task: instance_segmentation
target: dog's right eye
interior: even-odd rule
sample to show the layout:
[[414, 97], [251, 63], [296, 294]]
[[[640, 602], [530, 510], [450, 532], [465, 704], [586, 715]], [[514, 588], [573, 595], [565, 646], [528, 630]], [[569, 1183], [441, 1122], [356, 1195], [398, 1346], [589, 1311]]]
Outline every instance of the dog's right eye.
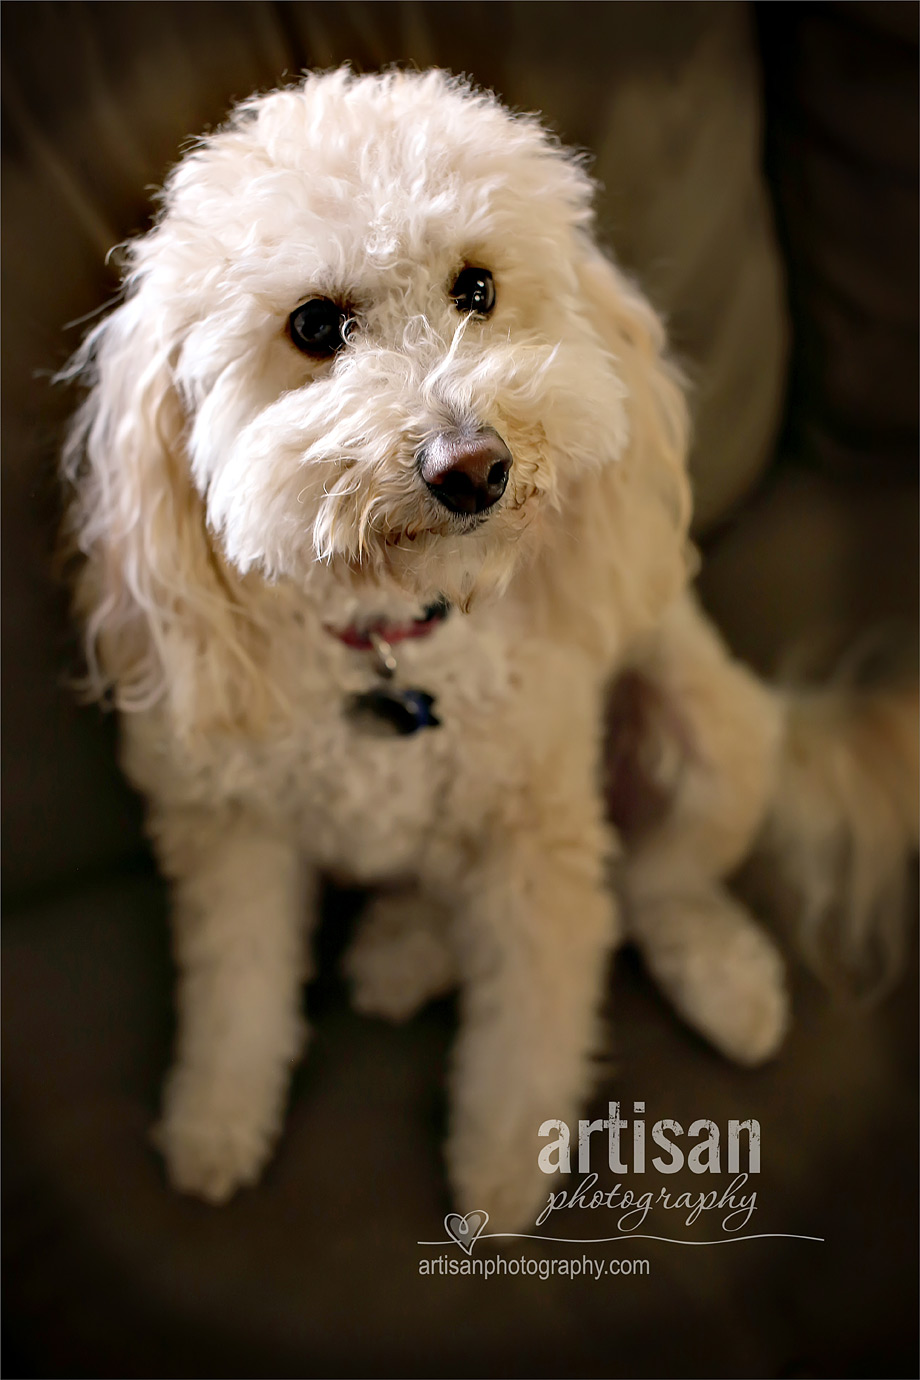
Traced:
[[476, 267], [467, 267], [460, 272], [448, 294], [459, 311], [473, 315], [485, 317], [490, 314], [495, 305], [496, 295], [492, 273], [487, 269]]
[[318, 359], [330, 358], [345, 344], [346, 336], [345, 331], [348, 315], [342, 306], [327, 298], [312, 298], [291, 313], [288, 322], [288, 330], [292, 343], [303, 353]]

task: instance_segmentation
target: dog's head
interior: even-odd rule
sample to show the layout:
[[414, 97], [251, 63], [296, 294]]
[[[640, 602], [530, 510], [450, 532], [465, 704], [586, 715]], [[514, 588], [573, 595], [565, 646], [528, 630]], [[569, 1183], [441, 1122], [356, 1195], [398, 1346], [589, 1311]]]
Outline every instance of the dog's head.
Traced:
[[91, 559], [90, 639], [102, 638], [109, 672], [126, 704], [155, 693], [171, 639], [205, 647], [212, 663], [222, 645], [237, 649], [268, 586], [302, 590], [325, 606], [383, 612], [390, 606], [418, 608], [440, 596], [467, 606], [479, 592], [505, 585], [586, 474], [620, 461], [643, 440], [646, 466], [663, 466], [678, 490], [683, 482], [683, 413], [680, 394], [661, 359], [663, 340], [654, 313], [591, 243], [591, 179], [534, 119], [510, 115], [495, 100], [437, 72], [356, 78], [342, 70], [245, 103], [225, 128], [196, 146], [171, 174], [157, 227], [131, 246], [125, 301], [89, 336], [78, 362], [93, 388], [72, 432], [67, 464], [79, 488], [73, 527]]

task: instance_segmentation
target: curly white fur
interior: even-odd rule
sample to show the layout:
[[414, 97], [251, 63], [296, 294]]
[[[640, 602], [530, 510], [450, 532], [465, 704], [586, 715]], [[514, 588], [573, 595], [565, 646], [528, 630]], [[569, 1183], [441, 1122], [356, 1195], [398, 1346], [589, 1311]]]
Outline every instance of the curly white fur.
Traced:
[[[175, 1184], [218, 1201], [259, 1174], [280, 1128], [290, 1066], [303, 1044], [300, 1004], [317, 871], [326, 868], [366, 883], [412, 879], [412, 899], [378, 905], [347, 963], [359, 1007], [399, 1018], [459, 978], [463, 1022], [453, 1059], [449, 1170], [460, 1209], [486, 1209], [496, 1224], [520, 1225], [541, 1193], [535, 1133], [547, 1117], [575, 1118], [586, 1087], [607, 960], [622, 933], [607, 866], [620, 845], [606, 820], [598, 779], [605, 690], [619, 669], [637, 667], [678, 705], [692, 744], [665, 823], [630, 851], [626, 887], [631, 928], [682, 1011], [730, 1054], [751, 1061], [774, 1051], [787, 1021], [781, 964], [770, 942], [720, 889], [768, 814], [783, 730], [783, 705], [732, 662], [688, 596], [687, 409], [655, 313], [592, 241], [591, 179], [541, 126], [439, 72], [356, 78], [341, 70], [244, 103], [224, 129], [194, 147], [169, 178], [157, 227], [131, 246], [124, 302], [90, 334], [72, 368], [92, 385], [71, 432], [64, 468], [74, 487], [69, 536], [86, 557], [78, 588], [92, 693], [110, 692], [123, 714], [124, 767], [149, 798], [150, 833], [175, 892], [176, 955], [180, 968], [178, 1049], [158, 1134]], [[400, 650], [401, 677], [435, 694], [442, 728], [392, 740], [360, 734], [344, 707], [374, 681], [370, 658], [328, 633], [353, 622], [408, 618], [445, 596], [455, 609], [437, 632]], [[476, 526], [444, 512], [419, 480], [418, 451], [444, 429], [492, 427], [514, 457], [505, 497]], [[285, 329], [290, 312], [314, 295], [344, 303], [351, 318], [347, 343], [333, 361], [313, 362], [295, 349]], [[492, 270], [498, 301], [489, 319], [460, 315], [449, 288], [465, 264]]]

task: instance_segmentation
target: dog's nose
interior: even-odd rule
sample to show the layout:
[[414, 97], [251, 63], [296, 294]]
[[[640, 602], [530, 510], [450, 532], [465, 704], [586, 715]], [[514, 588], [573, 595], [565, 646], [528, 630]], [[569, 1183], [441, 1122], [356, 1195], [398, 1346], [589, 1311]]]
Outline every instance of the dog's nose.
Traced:
[[433, 497], [452, 512], [468, 514], [479, 514], [492, 507], [504, 494], [513, 457], [501, 437], [490, 427], [467, 436], [456, 433], [439, 433], [421, 452], [418, 459], [421, 476]]

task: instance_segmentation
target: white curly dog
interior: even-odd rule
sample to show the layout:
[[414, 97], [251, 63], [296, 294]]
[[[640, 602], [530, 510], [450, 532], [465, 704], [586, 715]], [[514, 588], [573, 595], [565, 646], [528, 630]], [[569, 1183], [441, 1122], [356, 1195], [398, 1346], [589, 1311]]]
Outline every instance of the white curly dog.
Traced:
[[[508, 1228], [525, 1222], [545, 1193], [537, 1130], [548, 1117], [575, 1121], [587, 1089], [609, 959], [627, 929], [682, 1015], [730, 1057], [753, 1064], [777, 1050], [789, 1017], [779, 952], [722, 883], [759, 838], [805, 889], [808, 916], [826, 915], [845, 847], [847, 926], [862, 940], [916, 825], [911, 759], [917, 734], [910, 696], [839, 694], [794, 699], [765, 688], [731, 658], [689, 594], [687, 412], [659, 319], [592, 238], [592, 181], [541, 125], [438, 71], [361, 77], [339, 70], [243, 103], [226, 126], [191, 149], [169, 177], [157, 226], [130, 247], [123, 301], [88, 337], [70, 371], [90, 386], [65, 450], [71, 543], [85, 555], [77, 587], [92, 689], [121, 710], [124, 769], [149, 799], [149, 832], [173, 891], [179, 1028], [158, 1136], [173, 1184], [217, 1203], [258, 1177], [280, 1132], [291, 1068], [305, 1044], [301, 999], [319, 873], [386, 885], [345, 961], [357, 1009], [401, 1020], [434, 994], [461, 986], [461, 1024], [452, 1058], [448, 1169], [457, 1204]], [[612, 797], [651, 788], [659, 807], [623, 835], [608, 819], [603, 782], [605, 703], [616, 678], [630, 693]]]

